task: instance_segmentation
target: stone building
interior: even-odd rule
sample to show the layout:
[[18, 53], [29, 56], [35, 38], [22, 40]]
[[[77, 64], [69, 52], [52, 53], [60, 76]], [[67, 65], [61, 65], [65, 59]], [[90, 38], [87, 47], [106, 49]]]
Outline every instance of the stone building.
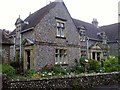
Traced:
[[10, 41], [9, 36], [9, 32], [4, 30], [0, 30], [0, 65], [1, 63], [4, 64], [8, 64], [10, 61], [10, 45], [12, 45], [14, 44]]
[[15, 45], [11, 47], [15, 50], [10, 50], [15, 52], [10, 52], [15, 55], [18, 51], [20, 54], [20, 61], [23, 62], [24, 65], [23, 66], [24, 70], [33, 68], [35, 69], [39, 69], [43, 67], [48, 64], [53, 64], [51, 65], [59, 64], [63, 66], [71, 66], [75, 64], [75, 59], [79, 60], [80, 56], [80, 41], [79, 39], [80, 37], [76, 27], [74, 24], [73, 20], [70, 15], [65, 5], [61, 0], [56, 0], [58, 1], [53, 2], [39, 10], [32, 14], [27, 17], [24, 21], [20, 19], [20, 16], [17, 20], [15, 24], [16, 25], [16, 29], [11, 33], [11, 39], [14, 40]]
[[81, 37], [80, 39], [81, 43], [81, 56], [82, 54], [84, 55], [89, 59], [97, 60], [106, 59], [109, 55], [114, 56], [118, 56], [118, 44], [119, 42], [118, 38], [119, 34], [118, 36], [119, 27], [118, 29], [119, 24], [117, 23], [109, 25], [99, 27], [98, 24], [98, 23], [97, 19], [93, 19], [92, 24], [79, 20], [73, 19], [74, 22], [78, 30]]
[[[117, 24], [110, 25], [106, 26], [98, 27], [98, 23], [97, 19], [93, 19], [92, 24], [79, 20], [72, 18], [63, 1], [61, 0], [55, 0], [57, 1], [51, 3], [37, 11], [31, 14], [24, 20], [23, 21], [20, 17], [16, 20], [15, 24], [16, 28], [15, 29], [10, 35], [11, 40], [13, 40], [14, 44], [11, 48], [11, 58], [15, 58], [15, 60], [19, 60], [23, 65], [24, 70], [29, 69], [40, 69], [46, 65], [49, 64], [55, 65], [58, 64], [62, 66], [71, 66], [75, 64], [75, 60], [79, 60], [81, 56], [84, 56], [89, 59], [97, 60], [106, 59], [108, 55], [118, 55], [116, 49], [117, 51], [118, 46], [117, 45], [117, 28]], [[15, 57], [17, 55], [15, 54], [19, 54], [19, 58]]]

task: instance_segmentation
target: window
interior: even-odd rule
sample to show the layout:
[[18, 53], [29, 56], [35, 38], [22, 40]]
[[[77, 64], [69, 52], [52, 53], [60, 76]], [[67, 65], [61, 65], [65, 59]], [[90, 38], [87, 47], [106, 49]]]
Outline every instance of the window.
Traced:
[[103, 56], [107, 56], [107, 52], [105, 50], [103, 53]]
[[80, 28], [79, 28], [80, 40], [81, 41], [85, 41], [86, 37], [85, 39], [85, 29], [86, 28], [82, 27]]
[[55, 54], [55, 64], [68, 64], [67, 55], [67, 50], [65, 49], [56, 49]]
[[86, 51], [82, 50], [81, 52], [81, 56], [86, 56]]
[[107, 40], [103, 39], [102, 45], [103, 44], [107, 44]]
[[57, 37], [65, 37], [65, 22], [63, 21], [57, 20]]
[[80, 41], [85, 41], [85, 31], [80, 31]]
[[21, 27], [20, 25], [17, 25], [16, 30], [16, 37], [19, 38], [20, 37], [20, 33]]

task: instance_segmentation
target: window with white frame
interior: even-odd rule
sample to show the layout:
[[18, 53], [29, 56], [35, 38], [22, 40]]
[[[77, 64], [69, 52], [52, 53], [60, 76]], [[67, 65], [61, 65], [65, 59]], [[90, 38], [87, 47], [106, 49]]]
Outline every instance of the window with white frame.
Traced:
[[80, 41], [85, 41], [86, 37], [85, 36], [85, 31], [82, 31], [81, 29], [80, 34]]
[[55, 52], [55, 64], [68, 64], [67, 55], [67, 49], [56, 49]]
[[60, 20], [56, 20], [57, 22], [57, 37], [65, 37], [65, 21]]
[[85, 29], [86, 28], [82, 27], [79, 29], [80, 37], [80, 41], [85, 41], [86, 40], [85, 33]]

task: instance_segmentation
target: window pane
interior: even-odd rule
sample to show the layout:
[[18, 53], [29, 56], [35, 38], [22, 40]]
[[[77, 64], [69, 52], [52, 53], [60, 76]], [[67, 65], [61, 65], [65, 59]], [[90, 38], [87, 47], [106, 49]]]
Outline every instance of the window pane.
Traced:
[[59, 49], [56, 49], [56, 53], [57, 55], [59, 51], [57, 50]]
[[59, 61], [59, 56], [60, 55], [56, 54], [55, 63], [58, 63]]
[[57, 28], [57, 36], [60, 36], [60, 28]]
[[64, 28], [64, 23], [61, 23], [61, 27]]
[[64, 63], [64, 55], [62, 53], [61, 58], [61, 63]]
[[64, 61], [62, 62], [66, 63], [66, 55], [64, 55]]
[[60, 27], [60, 22], [57, 22], [57, 27]]
[[62, 54], [62, 49], [60, 49], [60, 54]]
[[55, 64], [66, 64], [68, 62], [67, 59], [67, 54], [65, 49], [56, 49], [56, 52], [55, 57], [56, 55], [55, 59], [55, 61], [56, 59]]
[[61, 29], [61, 37], [64, 37], [64, 29]]

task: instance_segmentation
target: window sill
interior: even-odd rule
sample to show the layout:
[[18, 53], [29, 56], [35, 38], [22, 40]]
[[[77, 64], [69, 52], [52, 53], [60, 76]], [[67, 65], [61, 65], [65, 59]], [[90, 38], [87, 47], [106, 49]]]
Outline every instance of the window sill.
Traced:
[[66, 39], [66, 37], [55, 36], [57, 37], [55, 38]]

